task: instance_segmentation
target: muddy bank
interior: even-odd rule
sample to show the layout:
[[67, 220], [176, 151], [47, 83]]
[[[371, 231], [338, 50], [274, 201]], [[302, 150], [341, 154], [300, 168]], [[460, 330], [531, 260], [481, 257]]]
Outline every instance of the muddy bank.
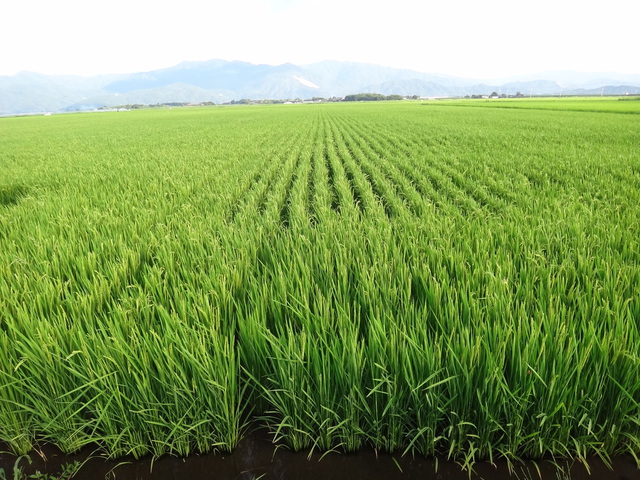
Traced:
[[[339, 479], [360, 480], [495, 480], [510, 479], [532, 480], [541, 478], [545, 480], [640, 480], [640, 471], [632, 457], [616, 457], [613, 462], [613, 471], [595, 457], [589, 462], [590, 472], [578, 461], [558, 461], [563, 473], [550, 461], [529, 462], [515, 467], [515, 471], [510, 473], [505, 461], [497, 461], [494, 466], [487, 462], [476, 463], [471, 475], [457, 464], [443, 458], [433, 459], [386, 454], [369, 449], [364, 449], [355, 454], [330, 453], [323, 456], [319, 453], [293, 453], [283, 448], [275, 449], [269, 438], [262, 434], [252, 434], [243, 440], [232, 454], [192, 455], [186, 458], [163, 457], [154, 461], [149, 457], [138, 460], [126, 457], [115, 460], [107, 460], [95, 455], [95, 448], [87, 447], [77, 454], [65, 455], [54, 447], [44, 445], [30, 454], [31, 464], [24, 458], [19, 463], [27, 477], [37, 471], [57, 475], [68, 465], [78, 462], [83, 464], [73, 478], [79, 480], [175, 480], [179, 479], [198, 480], [222, 480], [226, 479], [249, 480], [260, 478], [264, 480], [310, 480]], [[16, 457], [7, 453], [0, 453], [0, 466], [11, 480]]]

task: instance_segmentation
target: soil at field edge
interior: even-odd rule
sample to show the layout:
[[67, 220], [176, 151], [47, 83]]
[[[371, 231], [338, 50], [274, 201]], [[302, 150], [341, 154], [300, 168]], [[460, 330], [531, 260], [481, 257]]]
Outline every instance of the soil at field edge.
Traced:
[[[360, 480], [533, 480], [537, 479], [548, 480], [640, 480], [640, 471], [632, 457], [616, 457], [611, 470], [602, 461], [595, 459], [589, 462], [590, 474], [580, 462], [557, 461], [570, 476], [562, 473], [549, 461], [528, 462], [517, 466], [511, 474], [505, 461], [497, 461], [494, 466], [487, 462], [476, 463], [471, 474], [455, 463], [442, 458], [434, 459], [396, 455], [364, 449], [355, 454], [330, 453], [323, 456], [319, 453], [300, 452], [294, 453], [282, 448], [275, 449], [269, 437], [260, 433], [250, 435], [240, 442], [233, 454], [218, 454], [192, 455], [186, 458], [165, 456], [154, 461], [150, 457], [137, 460], [130, 458], [108, 460], [92, 454], [96, 448], [87, 447], [75, 454], [65, 455], [54, 447], [45, 445], [30, 454], [31, 464], [24, 458], [19, 462], [26, 476], [39, 472], [55, 475], [60, 473], [66, 465], [75, 461], [86, 462], [73, 478], [77, 480], [206, 480], [224, 480], [228, 479], [247, 480], [259, 479], [268, 480], [330, 480], [339, 479]], [[17, 457], [6, 453], [0, 453], [0, 468], [4, 469], [9, 480], [13, 479], [13, 468]]]

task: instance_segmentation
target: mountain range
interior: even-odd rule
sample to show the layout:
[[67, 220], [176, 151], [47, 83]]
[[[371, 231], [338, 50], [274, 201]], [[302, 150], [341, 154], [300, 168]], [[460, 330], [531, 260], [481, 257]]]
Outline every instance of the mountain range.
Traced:
[[225, 102], [243, 99], [305, 99], [315, 97], [342, 97], [349, 94], [366, 92], [386, 94], [417, 95], [424, 97], [440, 97], [490, 94], [496, 92], [511, 95], [521, 92], [525, 95], [561, 95], [640, 94], [640, 74], [586, 73], [571, 71], [560, 71], [486, 81], [352, 62], [326, 61], [305, 65], [284, 64], [275, 66], [237, 61], [212, 60], [196, 62], [185, 62], [169, 68], [140, 73], [103, 75], [88, 77], [64, 75], [48, 75], [22, 71], [14, 76], [0, 76], [0, 115], [40, 112], [83, 111], [105, 107], [134, 104]]

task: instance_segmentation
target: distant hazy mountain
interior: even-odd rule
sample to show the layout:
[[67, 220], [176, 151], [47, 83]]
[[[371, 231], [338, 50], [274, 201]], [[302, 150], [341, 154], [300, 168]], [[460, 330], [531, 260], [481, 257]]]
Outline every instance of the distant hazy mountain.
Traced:
[[72, 104], [79, 103], [86, 99], [104, 92], [104, 87], [120, 77], [116, 75], [107, 75], [90, 77], [46, 75], [30, 72], [22, 72], [13, 76], [0, 76], [0, 114], [51, 111], [59, 111]]
[[640, 92], [640, 75], [625, 75], [610, 73], [553, 72], [502, 79], [488, 82], [352, 62], [325, 61], [303, 66], [288, 64], [275, 66], [254, 64], [236, 61], [211, 60], [202, 62], [186, 62], [166, 69], [123, 75], [104, 75], [91, 77], [69, 76], [51, 76], [28, 72], [22, 72], [13, 76], [0, 76], [0, 114], [10, 114], [36, 112], [86, 110], [107, 106], [177, 102], [208, 102], [222, 103], [243, 98], [258, 99], [287, 99], [321, 97], [340, 97], [350, 94], [363, 92], [441, 97], [497, 93], [513, 94], [520, 92], [526, 95], [557, 94], [619, 94]]
[[517, 81], [523, 81], [527, 82], [545, 80], [552, 80], [565, 88], [591, 88], [600, 87], [603, 85], [640, 85], [640, 74], [621, 74], [609, 72], [580, 72], [568, 71], [550, 71], [501, 79], [497, 79], [491, 83], [502, 84]]

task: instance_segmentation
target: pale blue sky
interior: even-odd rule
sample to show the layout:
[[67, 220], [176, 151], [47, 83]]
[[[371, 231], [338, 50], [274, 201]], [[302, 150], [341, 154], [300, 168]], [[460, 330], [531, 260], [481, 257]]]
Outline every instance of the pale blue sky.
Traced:
[[540, 0], [535, 2], [511, 0], [443, 0], [437, 2], [406, 0], [230, 0], [224, 3], [198, 0], [167, 2], [160, 0], [120, 0], [98, 1], [76, 0], [22, 0], [1, 2], [0, 11], [0, 75], [12, 75], [24, 69], [44, 73], [94, 74], [134, 72], [166, 67], [188, 60], [224, 59], [273, 64], [288, 62], [302, 64], [323, 60], [349, 60], [469, 77], [491, 78], [549, 70], [612, 71], [623, 73], [640, 73], [637, 26], [640, 15], [640, 0], [609, 0], [598, 4], [574, 0]]

